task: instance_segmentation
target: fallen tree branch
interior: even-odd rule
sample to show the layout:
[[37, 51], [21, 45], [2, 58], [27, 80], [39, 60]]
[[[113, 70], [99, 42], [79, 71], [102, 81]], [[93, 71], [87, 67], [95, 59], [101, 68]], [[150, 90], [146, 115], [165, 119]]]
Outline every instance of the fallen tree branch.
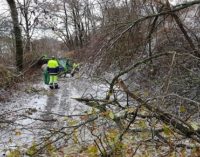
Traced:
[[18, 115], [18, 116], [26, 118], [37, 121], [50, 122], [56, 122], [58, 120], [56, 119], [52, 119], [54, 118], [50, 119], [46, 119], [36, 118], [25, 115]]
[[133, 116], [131, 120], [127, 126], [120, 135], [119, 138], [119, 139], [121, 142], [124, 135], [129, 129], [131, 125], [135, 120], [136, 119], [139, 108], [138, 106], [136, 110], [133, 114]]
[[111, 102], [105, 101], [104, 102], [104, 104], [99, 104], [100, 101], [102, 101], [104, 100], [95, 99], [81, 98], [72, 98], [80, 102], [84, 102], [87, 106], [96, 108], [100, 110], [100, 112], [105, 112], [106, 110], [106, 105], [110, 103]]
[[162, 56], [165, 56], [170, 54], [172, 53], [167, 52], [169, 53], [163, 53], [155, 55], [146, 59], [143, 59], [143, 60], [136, 63], [132, 66], [121, 72], [113, 78], [111, 83], [110, 84], [110, 88], [106, 97], [106, 100], [109, 100], [110, 99], [110, 95], [113, 93], [113, 89], [115, 84], [118, 80], [119, 77], [129, 72], [137, 67], [142, 64], [145, 64], [153, 60], [154, 59], [158, 58]]
[[186, 137], [191, 138], [199, 143], [200, 143], [200, 136], [199, 131], [194, 130], [190, 125], [185, 122], [184, 122], [180, 120], [174, 116], [159, 109], [160, 108], [154, 106], [150, 104], [147, 104], [144, 100], [137, 96], [133, 93], [129, 91], [127, 86], [126, 86], [122, 80], [118, 80], [119, 85], [125, 93], [129, 94], [128, 95], [139, 103], [151, 112], [153, 112], [154, 113], [156, 118], [160, 120], [164, 123], [168, 125], [173, 127], [176, 132], [185, 136]]

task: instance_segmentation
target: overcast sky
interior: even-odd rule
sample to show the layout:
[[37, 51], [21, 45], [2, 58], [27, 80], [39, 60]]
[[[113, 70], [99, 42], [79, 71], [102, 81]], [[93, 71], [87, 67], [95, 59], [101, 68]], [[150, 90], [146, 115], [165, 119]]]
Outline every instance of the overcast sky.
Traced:
[[[9, 13], [8, 5], [6, 0], [0, 0], [0, 16], [3, 15], [5, 16], [6, 15], [10, 16]], [[52, 32], [51, 30], [46, 30], [48, 31], [37, 31], [39, 32], [33, 35], [36, 35], [36, 37], [40, 36], [40, 35], [45, 36], [47, 35], [48, 37], [51, 33], [51, 37], [52, 35], [53, 37]], [[183, 3], [189, 1], [195, 1], [193, 0], [169, 0], [169, 2], [173, 5], [175, 5]], [[96, 0], [92, 0], [94, 1]], [[37, 35], [38, 33], [39, 35]]]
[[8, 12], [8, 5], [6, 1], [7, 0], [0, 0], [0, 14], [3, 14], [4, 12]]
[[[8, 11], [8, 5], [6, 1], [7, 0], [0, 0], [0, 14], [1, 14]], [[179, 4], [189, 1], [194, 1], [192, 0], [169, 0], [169, 2], [173, 5]]]

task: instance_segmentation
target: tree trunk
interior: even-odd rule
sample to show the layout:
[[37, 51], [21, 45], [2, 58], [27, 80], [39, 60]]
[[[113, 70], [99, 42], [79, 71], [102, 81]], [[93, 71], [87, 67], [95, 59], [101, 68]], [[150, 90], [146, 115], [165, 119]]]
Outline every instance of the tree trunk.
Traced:
[[[149, 33], [147, 37], [147, 41], [149, 46], [149, 57], [152, 57], [152, 51], [151, 47], [152, 43], [152, 35], [155, 29], [157, 21], [158, 21], [159, 16], [156, 16], [153, 21], [150, 27], [150, 29]], [[162, 6], [161, 7], [158, 11], [159, 14], [163, 9], [164, 5]], [[153, 64], [153, 60], [151, 60], [151, 64]]]
[[24, 13], [25, 23], [26, 27], [25, 25], [26, 29], [25, 31], [26, 35], [26, 42], [25, 49], [25, 53], [30, 53], [31, 51], [31, 42], [30, 38], [31, 40], [30, 33], [29, 21], [28, 16], [28, 9], [25, 5], [24, 3]]
[[197, 49], [196, 49], [194, 44], [192, 40], [185, 29], [179, 17], [174, 13], [172, 13], [172, 17], [174, 18], [176, 22], [183, 34], [185, 38], [188, 42], [190, 46], [194, 53], [194, 55], [200, 58], [200, 54]]
[[74, 49], [74, 47], [73, 38], [71, 36], [68, 23], [69, 23], [68, 19], [69, 17], [68, 16], [66, 4], [66, 1], [63, 1], [64, 12], [65, 16], [65, 28], [66, 34], [65, 41], [66, 45], [70, 50], [73, 49]]
[[15, 2], [14, 0], [7, 0], [7, 2], [10, 8], [12, 20], [13, 22], [13, 26], [15, 38], [16, 55], [16, 63], [17, 69], [18, 71], [22, 71], [23, 67], [23, 48], [22, 37], [21, 30], [19, 24], [18, 18], [18, 14]]

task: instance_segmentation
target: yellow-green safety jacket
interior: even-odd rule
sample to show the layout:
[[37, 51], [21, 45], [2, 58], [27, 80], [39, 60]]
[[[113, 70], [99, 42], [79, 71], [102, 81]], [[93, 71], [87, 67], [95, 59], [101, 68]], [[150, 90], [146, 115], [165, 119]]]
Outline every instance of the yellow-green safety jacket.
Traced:
[[59, 66], [58, 62], [54, 59], [52, 59], [48, 61], [47, 68], [48, 73], [52, 75], [57, 75], [59, 71]]

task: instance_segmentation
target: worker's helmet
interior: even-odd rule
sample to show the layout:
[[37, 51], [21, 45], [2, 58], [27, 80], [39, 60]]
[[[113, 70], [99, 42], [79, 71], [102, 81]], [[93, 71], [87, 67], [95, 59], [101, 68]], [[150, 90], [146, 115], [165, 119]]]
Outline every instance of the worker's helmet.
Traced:
[[51, 59], [55, 59], [55, 56], [52, 56]]

